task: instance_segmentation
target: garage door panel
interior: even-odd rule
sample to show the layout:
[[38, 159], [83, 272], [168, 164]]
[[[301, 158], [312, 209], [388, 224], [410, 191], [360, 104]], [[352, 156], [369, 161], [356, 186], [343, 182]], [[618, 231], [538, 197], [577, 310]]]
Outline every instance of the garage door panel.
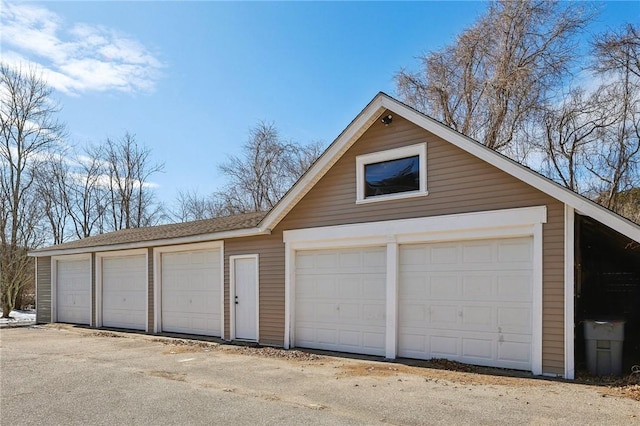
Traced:
[[58, 260], [56, 264], [57, 272], [56, 282], [57, 310], [57, 321], [61, 322], [90, 325], [91, 309], [91, 294], [90, 290], [91, 282], [91, 267], [89, 259], [81, 259], [79, 260]]
[[102, 325], [112, 327], [145, 330], [147, 321], [147, 283], [146, 256], [144, 255], [107, 257], [101, 258], [102, 288]]
[[400, 247], [398, 352], [400, 356], [423, 358], [444, 357], [459, 361], [484, 365], [526, 369], [531, 369], [532, 297], [532, 238], [407, 245]]
[[531, 270], [517, 275], [512, 273], [502, 274], [497, 277], [497, 299], [505, 301], [530, 301], [532, 298], [532, 283]]
[[456, 300], [460, 299], [461, 288], [460, 285], [460, 277], [453, 274], [447, 274], [439, 275], [435, 274], [429, 277], [429, 300]]
[[493, 246], [489, 244], [465, 244], [461, 246], [462, 250], [462, 262], [466, 264], [479, 263], [484, 263], [491, 262], [493, 256], [492, 249], [493, 251]]
[[210, 250], [201, 250], [163, 253], [161, 257], [161, 326], [163, 331], [214, 336], [218, 337], [222, 336], [221, 327], [221, 279], [220, 250], [215, 248]]
[[531, 306], [527, 304], [521, 304], [521, 306], [499, 307], [497, 310], [497, 324], [500, 332], [509, 333], [521, 333], [525, 334], [529, 333], [532, 328], [532, 315]]
[[437, 335], [433, 336], [429, 336], [425, 350], [430, 352], [435, 357], [444, 357], [452, 359], [457, 358], [460, 352], [459, 346], [460, 344], [460, 339], [458, 338], [446, 335]]
[[386, 254], [385, 247], [376, 248], [300, 251], [296, 253], [295, 324], [295, 345], [301, 347], [371, 354], [384, 354], [386, 280], [384, 259]]
[[516, 264], [520, 267], [525, 267], [530, 264], [530, 260], [532, 256], [532, 246], [529, 241], [522, 240], [518, 241], [506, 241], [498, 243], [498, 253], [497, 260], [501, 263]]

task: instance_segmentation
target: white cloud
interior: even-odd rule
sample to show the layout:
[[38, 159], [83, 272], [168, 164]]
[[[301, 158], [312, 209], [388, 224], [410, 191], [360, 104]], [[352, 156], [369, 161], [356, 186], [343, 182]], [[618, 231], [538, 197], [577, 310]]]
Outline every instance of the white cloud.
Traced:
[[52, 87], [68, 94], [76, 94], [92, 91], [148, 92], [153, 90], [163, 65], [146, 47], [136, 40], [113, 29], [102, 26], [94, 26], [84, 23], [66, 23], [62, 17], [44, 7], [21, 3], [17, 4], [1, 1], [0, 21], [2, 25], [2, 61], [14, 66], [36, 64], [43, 70], [43, 76]]

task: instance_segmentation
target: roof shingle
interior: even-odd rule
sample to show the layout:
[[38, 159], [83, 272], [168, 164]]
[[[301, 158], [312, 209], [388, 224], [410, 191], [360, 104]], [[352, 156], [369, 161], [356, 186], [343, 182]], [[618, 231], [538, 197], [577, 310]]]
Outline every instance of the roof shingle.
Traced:
[[257, 212], [195, 221], [139, 228], [125, 229], [81, 239], [35, 250], [31, 253], [37, 253], [47, 251], [87, 248], [143, 242], [176, 238], [253, 228], [257, 226], [264, 217], [267, 212]]

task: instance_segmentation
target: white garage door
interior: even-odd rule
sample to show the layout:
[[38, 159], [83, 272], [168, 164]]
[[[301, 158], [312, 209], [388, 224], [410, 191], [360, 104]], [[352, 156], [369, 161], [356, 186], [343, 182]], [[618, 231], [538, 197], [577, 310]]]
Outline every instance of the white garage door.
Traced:
[[161, 259], [162, 276], [161, 281], [161, 322], [163, 331], [214, 336], [221, 337], [221, 277], [220, 250], [215, 250], [163, 253]]
[[435, 358], [445, 358], [473, 364], [529, 370], [532, 364], [532, 238], [510, 239], [414, 245], [404, 245], [400, 247], [400, 257], [398, 354], [405, 357], [426, 359]]
[[295, 346], [328, 350], [377, 355], [384, 355], [385, 335], [385, 317], [386, 249], [382, 247], [332, 250], [300, 251], [296, 253], [296, 261], [294, 332]]
[[102, 258], [102, 321], [104, 326], [122, 328], [145, 330], [147, 321], [146, 301], [147, 295], [146, 255], [137, 255], [135, 256], [108, 257]]
[[79, 260], [58, 260], [56, 264], [57, 271], [56, 286], [57, 322], [60, 322], [89, 325], [91, 313], [90, 307], [91, 301], [91, 294], [90, 290], [91, 282], [91, 278], [90, 274], [91, 268], [89, 259], [83, 259]]

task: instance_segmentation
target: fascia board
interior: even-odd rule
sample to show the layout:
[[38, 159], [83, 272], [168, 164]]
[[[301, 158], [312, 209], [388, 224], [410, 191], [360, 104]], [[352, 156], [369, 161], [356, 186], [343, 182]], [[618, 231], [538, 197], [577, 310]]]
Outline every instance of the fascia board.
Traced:
[[530, 170], [516, 162], [424, 115], [402, 104], [382, 93], [382, 106], [458, 147], [463, 150], [492, 165], [556, 199], [591, 217], [636, 241], [640, 243], [640, 226], [571, 191], [548, 179]]
[[128, 250], [142, 248], [166, 246], [221, 240], [232, 238], [246, 237], [271, 234], [269, 230], [264, 230], [257, 228], [245, 229], [206, 234], [196, 235], [185, 237], [171, 238], [119, 244], [65, 249], [56, 249], [27, 253], [32, 257], [38, 257], [100, 252]]
[[294, 206], [339, 159], [355, 142], [361, 134], [365, 132], [371, 125], [376, 117], [384, 111], [382, 94], [378, 94], [349, 125], [314, 164], [268, 214], [259, 225], [261, 229], [273, 229]]

